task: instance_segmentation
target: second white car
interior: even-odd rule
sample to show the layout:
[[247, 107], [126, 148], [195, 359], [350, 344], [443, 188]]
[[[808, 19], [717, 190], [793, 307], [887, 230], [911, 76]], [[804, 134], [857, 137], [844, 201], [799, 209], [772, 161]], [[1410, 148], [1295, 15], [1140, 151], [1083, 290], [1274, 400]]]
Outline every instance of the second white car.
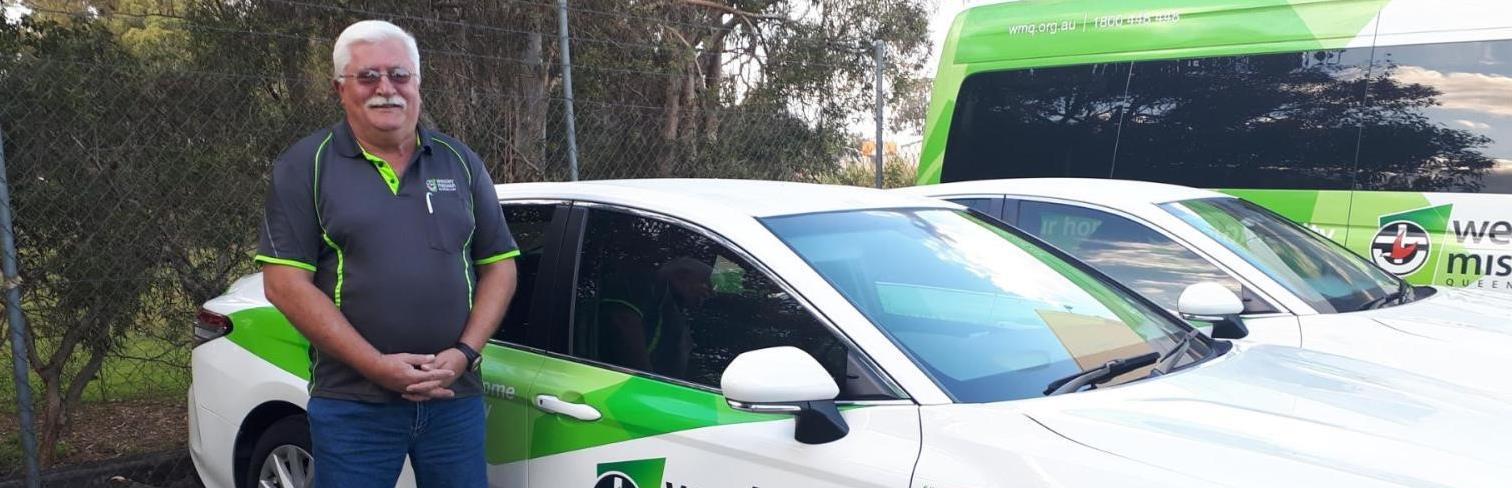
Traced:
[[1179, 297], [1192, 286], [1207, 283], [1229, 291], [1236, 309], [1230, 319], [1248, 327], [1247, 342], [1293, 346], [1363, 359], [1512, 397], [1512, 375], [1507, 374], [1506, 355], [1512, 348], [1512, 298], [1501, 292], [1411, 285], [1321, 235], [1250, 202], [1218, 192], [1167, 184], [1103, 179], [1046, 178], [973, 181], [904, 188], [896, 192], [941, 198], [972, 207], [1047, 241], [1142, 294], [1167, 309], [1191, 315], [1196, 311], [1183, 309]]

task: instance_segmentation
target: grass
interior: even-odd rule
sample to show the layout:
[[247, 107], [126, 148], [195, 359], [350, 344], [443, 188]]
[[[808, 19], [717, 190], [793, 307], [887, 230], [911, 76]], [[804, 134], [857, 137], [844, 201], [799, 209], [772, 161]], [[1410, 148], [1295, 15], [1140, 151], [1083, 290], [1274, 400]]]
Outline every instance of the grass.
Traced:
[[[24, 469], [23, 460], [23, 451], [20, 438], [20, 432], [14, 429], [14, 423], [9, 423], [5, 426], [0, 428], [0, 434], [3, 434], [3, 442], [0, 442], [0, 480], [10, 478], [21, 474]], [[73, 452], [68, 441], [60, 441], [54, 447], [54, 453], [55, 459], [65, 459]]]
[[[190, 381], [189, 362], [189, 346], [170, 343], [157, 338], [136, 335], [128, 338], [118, 351], [107, 356], [96, 379], [87, 386], [82, 397], [82, 403], [129, 400], [158, 399], [181, 396], [186, 392]], [[13, 376], [12, 357], [8, 340], [0, 354], [6, 381], [0, 382], [0, 413], [15, 414], [17, 410], [17, 393]], [[34, 371], [29, 371], [30, 382], [34, 403], [42, 399], [42, 382]], [[85, 358], [81, 357], [74, 362], [82, 363]]]

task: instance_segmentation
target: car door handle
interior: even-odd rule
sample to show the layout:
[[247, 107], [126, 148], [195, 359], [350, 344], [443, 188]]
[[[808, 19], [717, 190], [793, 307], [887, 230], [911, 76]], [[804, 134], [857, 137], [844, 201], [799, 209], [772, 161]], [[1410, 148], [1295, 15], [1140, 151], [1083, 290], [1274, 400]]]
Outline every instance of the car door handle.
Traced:
[[551, 395], [537, 395], [535, 399], [535, 406], [539, 409], [546, 412], [571, 417], [575, 419], [587, 422], [598, 421], [602, 416], [599, 411], [592, 406], [567, 402]]

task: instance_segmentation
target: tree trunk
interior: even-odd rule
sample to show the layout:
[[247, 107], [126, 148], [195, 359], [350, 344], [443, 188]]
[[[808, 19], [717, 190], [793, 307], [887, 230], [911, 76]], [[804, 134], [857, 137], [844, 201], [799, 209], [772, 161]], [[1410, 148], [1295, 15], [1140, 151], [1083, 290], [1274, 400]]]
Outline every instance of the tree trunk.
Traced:
[[663, 125], [661, 133], [661, 140], [668, 152], [655, 160], [655, 175], [662, 177], [671, 176], [673, 160], [677, 159], [679, 146], [678, 137], [682, 113], [682, 91], [684, 87], [684, 77], [678, 76], [668, 76], [664, 93], [663, 106]]
[[[534, 170], [534, 176], [541, 177], [545, 156], [545, 143], [547, 132], [547, 115], [549, 108], [546, 97], [547, 72], [544, 68], [543, 51], [543, 36], [538, 33], [528, 34], [521, 58], [523, 62], [523, 71], [517, 79], [516, 96], [518, 109], [515, 118], [515, 125], [511, 131], [513, 140], [506, 142], [514, 148], [514, 158]], [[510, 172], [517, 179], [532, 179], [515, 165], [511, 165]]]
[[54, 460], [55, 447], [61, 436], [65, 408], [63, 400], [61, 380], [61, 370], [47, 370], [38, 373], [43, 383], [43, 409], [38, 430], [38, 462], [40, 467], [45, 468], [51, 466]]
[[703, 92], [701, 97], [703, 121], [703, 140], [713, 142], [718, 136], [720, 117], [718, 109], [721, 105], [720, 95], [723, 76], [723, 50], [724, 40], [730, 31], [726, 28], [721, 30], [712, 37], [706, 45], [705, 52], [700, 55], [699, 60], [702, 77]]

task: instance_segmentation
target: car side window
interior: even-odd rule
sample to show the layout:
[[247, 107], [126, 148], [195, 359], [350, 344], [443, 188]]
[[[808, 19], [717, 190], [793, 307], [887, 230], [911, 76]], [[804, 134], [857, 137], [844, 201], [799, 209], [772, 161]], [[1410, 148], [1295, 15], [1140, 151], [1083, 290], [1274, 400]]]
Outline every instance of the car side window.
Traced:
[[529, 345], [526, 338], [529, 329], [535, 290], [545, 246], [547, 234], [555, 208], [552, 204], [516, 204], [506, 203], [502, 206], [506, 222], [522, 254], [516, 258], [517, 280], [516, 290], [499, 328], [493, 338], [510, 342]]
[[1230, 289], [1245, 301], [1245, 313], [1275, 312], [1273, 308], [1256, 297], [1249, 296], [1237, 280], [1174, 240], [1144, 225], [1111, 213], [1076, 206], [1025, 200], [1020, 203], [1018, 227], [1044, 240], [1095, 268], [1172, 312], [1177, 310], [1179, 296], [1188, 286], [1201, 282], [1216, 282]]
[[857, 365], [846, 344], [827, 329], [803, 306], [762, 272], [720, 243], [686, 227], [661, 220], [597, 207], [588, 213], [575, 289], [572, 349], [573, 356], [716, 388], [726, 366], [741, 352], [779, 346], [795, 346], [807, 352], [829, 371], [841, 387], [841, 399], [888, 397], [886, 389], [857, 372]]
[[953, 198], [948, 201], [971, 208], [990, 216], [999, 217], [998, 212], [991, 198]]

